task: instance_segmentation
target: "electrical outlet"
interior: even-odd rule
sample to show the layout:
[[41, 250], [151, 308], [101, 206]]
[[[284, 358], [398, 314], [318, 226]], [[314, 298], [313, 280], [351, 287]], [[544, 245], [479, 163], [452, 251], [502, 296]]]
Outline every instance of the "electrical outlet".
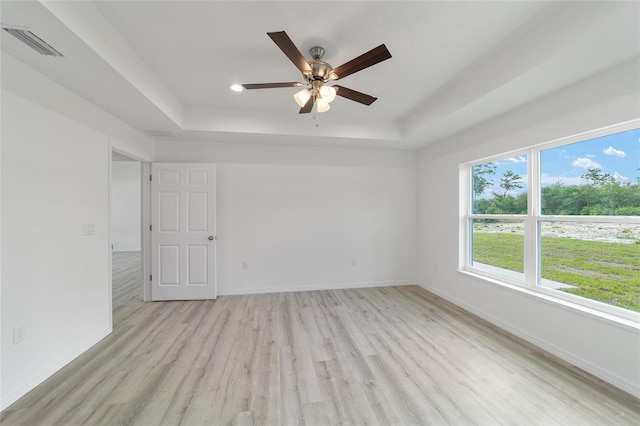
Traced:
[[356, 259], [352, 259], [351, 263], [353, 267], [354, 266], [357, 266], [357, 261]]
[[26, 337], [25, 332], [25, 327], [23, 326], [18, 326], [13, 329], [13, 343], [14, 345], [19, 343], [23, 341]]
[[247, 261], [243, 261], [242, 264], [242, 268], [243, 270], [247, 270], [249, 269], [249, 265]]

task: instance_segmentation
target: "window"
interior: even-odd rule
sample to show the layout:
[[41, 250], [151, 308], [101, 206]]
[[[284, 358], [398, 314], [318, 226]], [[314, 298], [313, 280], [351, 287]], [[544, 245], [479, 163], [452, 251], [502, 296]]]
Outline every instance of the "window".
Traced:
[[527, 171], [527, 154], [520, 154], [513, 156], [500, 158], [492, 161], [471, 166], [472, 212], [469, 218], [470, 242], [470, 265], [478, 269], [514, 280], [523, 282], [524, 262], [524, 221], [528, 208], [526, 175]]
[[463, 165], [465, 199], [463, 232], [466, 250], [462, 261], [463, 269], [468, 271], [627, 318], [638, 319], [636, 312], [640, 312], [640, 129], [637, 121], [546, 144], [526, 150]]

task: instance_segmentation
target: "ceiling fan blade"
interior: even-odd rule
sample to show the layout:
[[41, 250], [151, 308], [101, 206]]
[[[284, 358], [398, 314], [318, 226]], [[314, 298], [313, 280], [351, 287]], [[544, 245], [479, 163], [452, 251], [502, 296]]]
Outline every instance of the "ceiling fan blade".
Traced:
[[354, 90], [339, 85], [335, 85], [331, 86], [337, 89], [336, 95], [355, 101], [368, 106], [378, 99], [377, 98]]
[[315, 100], [314, 96], [311, 96], [303, 107], [300, 109], [299, 114], [303, 114], [310, 113], [314, 105], [314, 100]]
[[307, 61], [286, 33], [285, 31], [266, 33], [303, 74], [307, 75], [311, 75], [313, 72]]
[[276, 88], [299, 87], [305, 84], [298, 82], [284, 82], [282, 83], [271, 83], [249, 84], [242, 84], [242, 87], [247, 90], [257, 89]]
[[390, 53], [384, 44], [379, 46], [330, 71], [329, 74], [331, 80], [336, 80], [342, 78], [386, 60], [392, 57]]

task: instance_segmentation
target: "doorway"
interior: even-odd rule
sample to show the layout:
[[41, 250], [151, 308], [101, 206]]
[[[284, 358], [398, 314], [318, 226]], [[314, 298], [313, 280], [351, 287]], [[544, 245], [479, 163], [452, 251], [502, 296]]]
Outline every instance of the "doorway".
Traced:
[[143, 301], [143, 253], [144, 249], [142, 228], [143, 224], [142, 215], [143, 203], [142, 172], [144, 164], [134, 158], [113, 150], [112, 154], [111, 169], [111, 227], [112, 291], [112, 320], [114, 327], [122, 320], [126, 307], [132, 303]]

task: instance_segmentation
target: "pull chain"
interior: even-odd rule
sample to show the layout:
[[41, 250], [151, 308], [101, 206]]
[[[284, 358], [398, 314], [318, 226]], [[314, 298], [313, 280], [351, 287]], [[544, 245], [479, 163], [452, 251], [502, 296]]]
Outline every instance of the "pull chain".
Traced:
[[314, 99], [314, 105], [313, 107], [314, 111], [313, 120], [314, 118], [316, 128], [320, 127], [319, 126], [319, 114], [317, 108], [317, 101], [318, 100]]

